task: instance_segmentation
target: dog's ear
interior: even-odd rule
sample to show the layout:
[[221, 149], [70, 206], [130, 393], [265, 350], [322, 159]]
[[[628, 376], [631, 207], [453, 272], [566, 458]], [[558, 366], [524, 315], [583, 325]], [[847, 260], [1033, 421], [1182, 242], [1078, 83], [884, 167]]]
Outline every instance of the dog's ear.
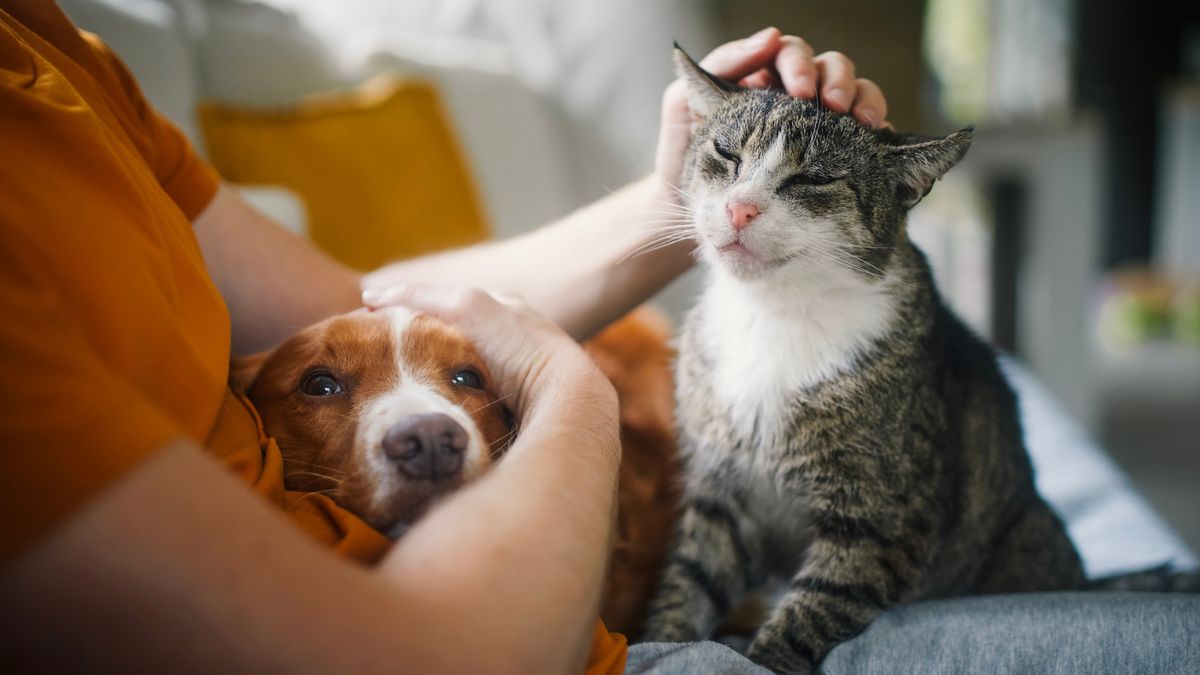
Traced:
[[237, 393], [244, 395], [248, 393], [266, 360], [271, 355], [272, 351], [263, 351], [252, 355], [233, 357], [230, 362], [229, 383], [230, 387]]

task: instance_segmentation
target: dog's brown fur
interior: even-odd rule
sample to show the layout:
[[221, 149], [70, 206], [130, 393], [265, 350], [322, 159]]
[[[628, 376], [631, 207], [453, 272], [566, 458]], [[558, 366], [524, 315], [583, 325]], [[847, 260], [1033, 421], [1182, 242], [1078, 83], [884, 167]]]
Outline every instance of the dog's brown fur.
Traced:
[[622, 455], [619, 481], [617, 534], [601, 614], [608, 628], [634, 638], [640, 633], [647, 599], [653, 593], [673, 531], [678, 498], [675, 484], [679, 460], [675, 442], [672, 362], [675, 352], [667, 345], [670, 328], [664, 317], [642, 308], [611, 326], [585, 345], [587, 352], [612, 382], [620, 400]]

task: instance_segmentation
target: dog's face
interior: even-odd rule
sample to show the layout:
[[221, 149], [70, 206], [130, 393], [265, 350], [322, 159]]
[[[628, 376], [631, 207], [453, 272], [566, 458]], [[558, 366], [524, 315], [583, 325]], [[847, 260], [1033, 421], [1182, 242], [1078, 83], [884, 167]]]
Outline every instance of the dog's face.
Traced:
[[285, 483], [290, 490], [322, 492], [381, 531], [397, 537], [438, 498], [482, 474], [506, 448], [514, 433], [513, 418], [492, 387], [489, 372], [470, 342], [454, 328], [432, 317], [397, 308], [374, 312], [361, 311], [335, 317], [305, 329], [268, 354], [235, 361], [232, 370], [233, 386], [242, 388], [259, 411], [267, 433], [276, 439], [284, 457]]

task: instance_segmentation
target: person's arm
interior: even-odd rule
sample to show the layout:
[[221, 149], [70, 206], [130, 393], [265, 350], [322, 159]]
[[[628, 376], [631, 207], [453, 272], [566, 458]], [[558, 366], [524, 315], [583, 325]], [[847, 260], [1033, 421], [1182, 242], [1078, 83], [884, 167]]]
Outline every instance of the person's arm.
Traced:
[[[656, 167], [652, 175], [550, 225], [513, 239], [395, 263], [363, 278], [256, 212], [231, 190], [224, 187], [194, 223], [209, 269], [230, 306], [236, 351], [243, 354], [272, 346], [302, 326], [357, 305], [360, 287], [378, 290], [397, 283], [423, 282], [515, 290], [578, 338], [586, 337], [646, 299], [689, 266], [692, 244], [685, 238], [667, 246], [670, 226], [687, 226], [677, 187], [692, 124], [681, 82], [675, 82], [664, 93]], [[855, 76], [853, 62], [834, 51], [815, 56], [805, 41], [770, 28], [749, 38], [721, 45], [700, 63], [712, 73], [753, 86], [781, 86], [796, 96], [813, 97], [819, 88], [822, 100], [832, 111], [853, 113], [862, 123], [880, 127], [887, 115], [886, 103], [877, 85]]]
[[360, 274], [329, 256], [309, 240], [287, 230], [254, 208], [232, 187], [222, 184], [211, 201], [192, 223], [210, 275], [227, 305], [231, 319], [232, 347], [234, 354], [247, 354], [271, 348], [298, 330], [332, 315], [352, 310], [360, 305]]
[[131, 471], [0, 573], [0, 611], [13, 620], [0, 635], [0, 653], [19, 671], [57, 672], [99, 668], [138, 672], [421, 672], [504, 673], [579, 672], [596, 614], [614, 516], [616, 473], [619, 460], [615, 392], [579, 348], [548, 320], [522, 308], [510, 310], [479, 292], [452, 293], [446, 298], [408, 290], [402, 300], [460, 323], [490, 360], [502, 359], [496, 375], [515, 395], [523, 427], [503, 463], [450, 498], [415, 525], [376, 569], [369, 570], [339, 559], [321, 549], [240, 485], [190, 441], [174, 441]]
[[628, 186], [552, 224], [510, 239], [396, 263], [364, 276], [363, 289], [381, 291], [392, 285], [418, 282], [447, 285], [467, 285], [515, 291], [553, 319], [576, 339], [585, 339], [636, 306], [691, 266], [694, 246], [689, 237], [677, 234], [684, 221], [669, 191], [653, 175]]

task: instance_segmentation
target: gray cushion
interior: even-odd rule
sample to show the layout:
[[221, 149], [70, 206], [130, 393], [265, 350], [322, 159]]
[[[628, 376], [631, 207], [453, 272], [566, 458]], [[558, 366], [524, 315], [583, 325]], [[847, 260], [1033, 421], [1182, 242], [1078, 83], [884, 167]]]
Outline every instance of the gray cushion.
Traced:
[[1035, 466], [1038, 488], [1066, 522], [1071, 536], [1080, 551], [1089, 575], [1093, 577], [1169, 563], [1178, 568], [1195, 567], [1196, 559], [1179, 537], [1150, 507], [1120, 470], [1026, 369], [1014, 361], [1005, 360], [1004, 367], [1019, 396], [1028, 449]]

